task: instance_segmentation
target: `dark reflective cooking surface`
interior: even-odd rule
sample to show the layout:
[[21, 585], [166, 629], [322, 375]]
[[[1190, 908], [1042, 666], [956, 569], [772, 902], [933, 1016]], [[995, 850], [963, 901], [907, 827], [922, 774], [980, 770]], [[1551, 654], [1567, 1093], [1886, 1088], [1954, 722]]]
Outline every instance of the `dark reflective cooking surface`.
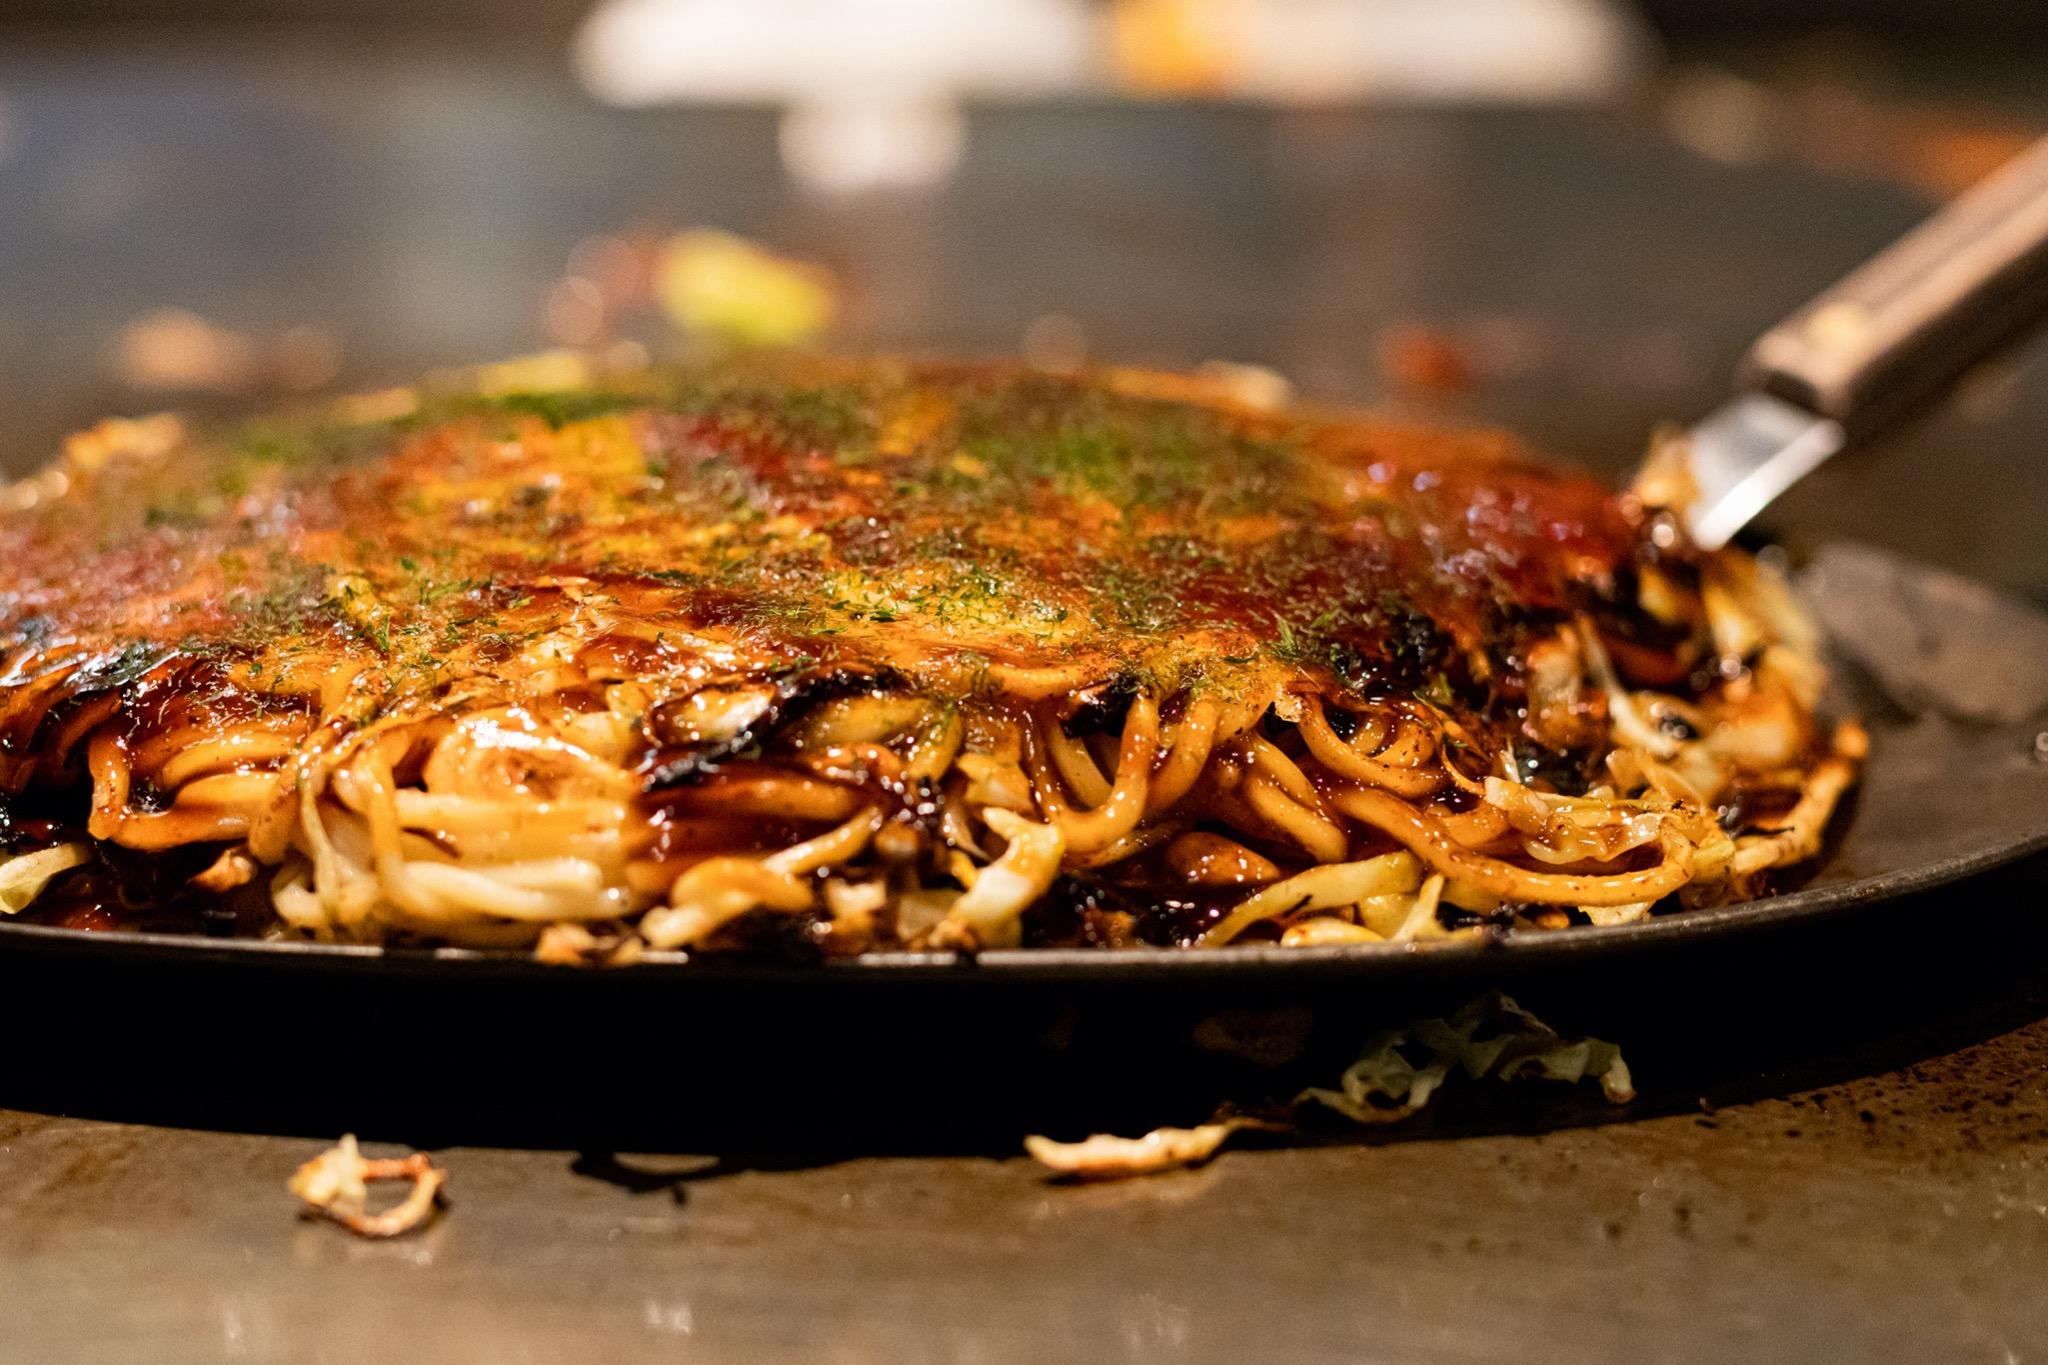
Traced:
[[[974, 1007], [832, 993], [767, 1014], [742, 995], [684, 1008], [591, 987], [569, 1005], [375, 985], [332, 995], [216, 974], [182, 981], [1, 963], [15, 1036], [0, 1122], [0, 1358], [47, 1361], [1228, 1360], [2034, 1360], [2048, 1345], [2048, 1032], [2038, 861], [1861, 920], [1515, 984], [1537, 1012], [1623, 1044], [1644, 1094], [1624, 1112], [1568, 1100], [1470, 1105], [1368, 1143], [1228, 1153], [1212, 1168], [1115, 1187], [1057, 1189], [1012, 1155], [1023, 1130], [1192, 1121], [1241, 1078], [1181, 1057], [1176, 1029], [1211, 1008], [1312, 1009], [1332, 1040], [1433, 1001], [1419, 998], [989, 999]], [[124, 382], [123, 328], [165, 307], [262, 339], [312, 327], [340, 383], [365, 385], [544, 345], [547, 294], [589, 234], [715, 223], [831, 265], [850, 286], [844, 343], [1012, 352], [1048, 327], [1113, 358], [1186, 364], [1216, 357], [1274, 365], [1309, 393], [1502, 420], [1605, 472], [1626, 469], [1653, 424], [1704, 410], [1750, 335], [1924, 212], [1928, 188], [1883, 150], [1718, 162], [1680, 145], [1657, 91], [1629, 110], [1273, 111], [1187, 104], [979, 109], [959, 176], [939, 189], [836, 202], [791, 192], [777, 172], [771, 111], [604, 111], [542, 58], [173, 38], [111, 49], [9, 35], [0, 53], [0, 463], [24, 470], [80, 422], [186, 400]], [[1794, 545], [1853, 537], [2036, 595], [2047, 592], [2048, 353], [2037, 343], [1903, 439], [1822, 473], [1773, 516]], [[293, 1218], [284, 1178], [340, 1130], [438, 1149], [456, 1203], [423, 1236], [375, 1246]], [[2048, 123], [2022, 90], [2003, 117]], [[1475, 382], [1441, 384], [1444, 347]]]

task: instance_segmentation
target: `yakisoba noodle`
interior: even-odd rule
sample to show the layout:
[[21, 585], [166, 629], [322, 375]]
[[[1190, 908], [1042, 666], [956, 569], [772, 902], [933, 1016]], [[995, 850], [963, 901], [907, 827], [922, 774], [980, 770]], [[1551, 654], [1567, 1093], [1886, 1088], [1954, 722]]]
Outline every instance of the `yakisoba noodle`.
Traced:
[[392, 392], [285, 423], [199, 432], [172, 418], [108, 423], [70, 442], [60, 463], [0, 496], [0, 912], [72, 927], [191, 927], [328, 941], [460, 943], [614, 961], [650, 948], [857, 951], [895, 947], [1379, 942], [1431, 939], [1481, 926], [1607, 924], [1758, 893], [1772, 872], [1810, 859], [1861, 755], [1861, 731], [1815, 720], [1823, 680], [1812, 630], [1768, 572], [1740, 552], [1698, 553], [1666, 511], [1524, 461], [1507, 438], [1244, 405], [1224, 381], [1116, 371], [1077, 378], [939, 364], [758, 360], [698, 372], [609, 375], [572, 390]]

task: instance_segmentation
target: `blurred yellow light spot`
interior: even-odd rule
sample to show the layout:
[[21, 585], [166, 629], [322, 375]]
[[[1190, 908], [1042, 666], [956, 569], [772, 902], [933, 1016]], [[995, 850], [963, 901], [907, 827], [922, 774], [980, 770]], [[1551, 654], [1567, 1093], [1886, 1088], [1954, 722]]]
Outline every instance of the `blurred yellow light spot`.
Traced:
[[1118, 0], [1111, 15], [1111, 54], [1114, 68], [1124, 87], [1140, 93], [1169, 94], [1214, 93], [1226, 87], [1234, 76], [1244, 9], [1243, 0]]
[[704, 228], [680, 234], [667, 242], [656, 270], [656, 290], [668, 315], [682, 329], [750, 345], [787, 346], [814, 340], [833, 322], [839, 304], [834, 279], [820, 267], [780, 257], [739, 236]]
[[444, 377], [449, 384], [474, 388], [477, 392], [489, 395], [524, 392], [543, 392], [581, 387], [593, 382], [594, 372], [589, 359], [572, 351], [554, 350], [478, 366]]

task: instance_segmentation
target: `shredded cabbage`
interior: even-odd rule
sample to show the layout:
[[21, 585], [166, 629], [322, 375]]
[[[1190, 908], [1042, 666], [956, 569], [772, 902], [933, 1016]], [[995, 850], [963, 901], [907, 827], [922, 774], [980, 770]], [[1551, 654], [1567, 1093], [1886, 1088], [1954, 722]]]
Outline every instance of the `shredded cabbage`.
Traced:
[[0, 914], [13, 915], [27, 908], [58, 875], [88, 861], [91, 853], [85, 844], [69, 843], [0, 861]]
[[1596, 1079], [1609, 1102], [1624, 1103], [1634, 1097], [1633, 1081], [1616, 1045], [1594, 1038], [1565, 1039], [1502, 993], [1493, 992], [1472, 1001], [1448, 1018], [1429, 1018], [1374, 1035], [1340, 1079], [1338, 1089], [1308, 1088], [1297, 1095], [1296, 1104], [1315, 1103], [1360, 1123], [1383, 1124], [1407, 1118], [1424, 1107], [1455, 1070], [1473, 1080], [1537, 1078], [1573, 1083]]
[[952, 904], [941, 927], [954, 930], [979, 947], [1015, 947], [1020, 940], [1022, 913], [1049, 889], [1058, 875], [1066, 840], [1056, 825], [1033, 822], [1000, 807], [990, 807], [983, 816], [990, 829], [1008, 841], [1004, 853], [977, 872], [972, 885]]

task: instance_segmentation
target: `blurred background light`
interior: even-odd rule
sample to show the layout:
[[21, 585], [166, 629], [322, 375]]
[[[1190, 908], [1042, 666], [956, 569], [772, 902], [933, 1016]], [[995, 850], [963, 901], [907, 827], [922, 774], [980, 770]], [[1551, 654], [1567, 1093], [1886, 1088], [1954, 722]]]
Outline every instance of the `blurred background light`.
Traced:
[[1616, 99], [1643, 77], [1651, 47], [1643, 26], [1615, 0], [1112, 0], [1098, 6], [1067, 0], [599, 0], [574, 43], [577, 71], [593, 95], [619, 105], [734, 103], [786, 106], [779, 147], [785, 172], [807, 190], [840, 193], [938, 183], [958, 165], [967, 133], [958, 103], [1111, 92], [1305, 103], [1357, 100], [1586, 102]]
[[778, 136], [784, 168], [799, 185], [822, 192], [846, 192], [927, 184], [944, 178], [959, 163], [966, 129], [954, 102], [962, 96], [1030, 96], [1073, 90], [1086, 80], [1093, 57], [1092, 17], [1078, 0], [748, 0], [603, 0], [584, 25], [576, 44], [576, 65], [589, 89], [600, 98], [627, 106], [664, 102], [765, 102], [789, 105]]
[[940, 100], [892, 101], [880, 99], [799, 103], [782, 115], [778, 139], [783, 166], [799, 186], [830, 193], [919, 186], [940, 182], [958, 166], [966, 140], [966, 123], [956, 105]]
[[601, 0], [576, 39], [576, 64], [591, 92], [608, 101], [629, 105], [670, 101], [842, 101], [883, 96], [890, 100], [956, 94], [1027, 96], [1071, 89], [1081, 81], [1094, 49], [1092, 12], [1078, 0], [670, 0]]
[[730, 101], [837, 105], [876, 101], [900, 105], [950, 98], [1026, 98], [1105, 88], [1131, 93], [1316, 101], [1359, 99], [1583, 101], [1608, 98], [1630, 87], [1646, 69], [1651, 47], [1644, 24], [1618, 0], [1111, 0], [1098, 6], [1067, 0], [600, 0], [575, 41], [578, 71], [595, 96], [619, 104]]
[[815, 265], [778, 256], [743, 238], [718, 230], [698, 229], [677, 235], [664, 249], [655, 278], [656, 291], [670, 318], [686, 332], [750, 345], [787, 346], [815, 340], [830, 325], [838, 310], [837, 285], [829, 273]]
[[1163, 93], [1203, 93], [1294, 102], [1370, 99], [1445, 102], [1488, 100], [1577, 102], [1610, 99], [1631, 87], [1646, 70], [1650, 47], [1646, 29], [1625, 8], [1608, 0], [1122, 0], [1109, 10], [1115, 76], [1126, 89]]

